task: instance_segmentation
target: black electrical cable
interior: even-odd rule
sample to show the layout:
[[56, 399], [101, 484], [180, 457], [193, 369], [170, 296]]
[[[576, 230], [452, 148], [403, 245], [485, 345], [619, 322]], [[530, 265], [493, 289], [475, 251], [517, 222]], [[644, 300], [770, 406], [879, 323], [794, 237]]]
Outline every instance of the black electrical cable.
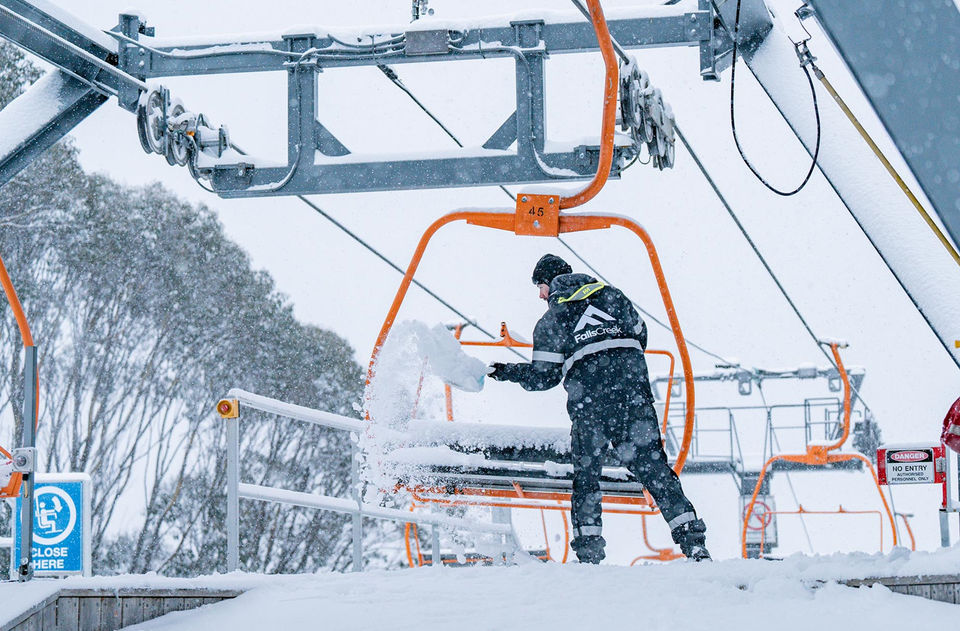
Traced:
[[750, 170], [765, 187], [777, 194], [785, 197], [794, 195], [803, 189], [810, 179], [816, 167], [821, 143], [821, 125], [819, 109], [815, 85], [807, 64], [801, 64], [809, 83], [813, 101], [817, 129], [816, 144], [810, 167], [803, 180], [798, 187], [791, 191], [782, 191], [773, 186], [763, 177], [746, 156], [740, 144], [736, 129], [735, 114], [735, 77], [739, 45], [738, 41], [739, 35], [740, 13], [742, 0], [737, 0], [735, 23], [733, 42], [731, 78], [730, 114], [732, 132], [736, 147], [743, 161]]

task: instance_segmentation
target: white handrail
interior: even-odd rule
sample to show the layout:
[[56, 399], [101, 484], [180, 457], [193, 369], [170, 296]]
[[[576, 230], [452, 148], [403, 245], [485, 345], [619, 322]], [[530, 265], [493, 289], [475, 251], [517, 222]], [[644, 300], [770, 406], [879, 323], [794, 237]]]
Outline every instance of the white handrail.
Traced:
[[266, 412], [314, 424], [353, 432], [362, 433], [366, 428], [366, 423], [360, 420], [317, 410], [298, 405], [286, 403], [270, 398], [235, 388], [229, 391], [227, 397], [236, 399], [246, 406]]
[[272, 488], [242, 483], [238, 486], [242, 498], [274, 502], [310, 508], [314, 508], [348, 514], [404, 522], [413, 522], [464, 528], [477, 531], [508, 535], [512, 534], [511, 527], [506, 524], [486, 524], [434, 514], [418, 514], [407, 511], [387, 508], [342, 498]]
[[[223, 419], [227, 428], [227, 571], [239, 569], [239, 502], [240, 498], [274, 502], [353, 515], [354, 571], [361, 570], [362, 524], [363, 517], [434, 525], [433, 540], [434, 553], [439, 557], [439, 539], [438, 526], [451, 526], [515, 538], [511, 523], [486, 524], [435, 514], [414, 513], [363, 503], [358, 489], [359, 475], [356, 443], [351, 461], [352, 477], [351, 483], [353, 498], [347, 499], [249, 484], [240, 483], [239, 415]], [[281, 401], [235, 388], [229, 391], [227, 397], [235, 399], [240, 405], [287, 418], [330, 428], [352, 432], [357, 436], [363, 435], [367, 428], [366, 422]]]

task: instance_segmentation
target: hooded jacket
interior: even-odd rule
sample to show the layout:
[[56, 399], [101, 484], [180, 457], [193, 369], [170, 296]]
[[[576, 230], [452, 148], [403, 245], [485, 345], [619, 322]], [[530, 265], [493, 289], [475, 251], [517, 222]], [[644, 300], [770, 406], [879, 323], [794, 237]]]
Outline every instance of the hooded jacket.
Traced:
[[550, 284], [547, 313], [541, 318], [534, 329], [532, 363], [504, 365], [504, 380], [519, 383], [525, 390], [536, 391], [552, 388], [562, 381], [571, 397], [590, 390], [592, 385], [608, 383], [632, 375], [644, 398], [652, 400], [643, 354], [647, 341], [646, 326], [631, 303], [621, 291], [586, 274], [559, 274]]

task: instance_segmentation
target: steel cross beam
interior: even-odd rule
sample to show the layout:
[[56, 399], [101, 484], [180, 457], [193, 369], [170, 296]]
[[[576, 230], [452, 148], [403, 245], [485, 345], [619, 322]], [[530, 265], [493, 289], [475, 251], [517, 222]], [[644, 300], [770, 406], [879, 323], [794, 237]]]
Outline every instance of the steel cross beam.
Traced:
[[0, 129], [5, 130], [0, 140], [0, 184], [5, 183], [106, 101], [109, 96], [118, 94], [123, 87], [137, 91], [115, 66], [117, 62], [117, 44], [102, 32], [79, 22], [68, 24], [64, 15], [55, 7], [40, 0], [0, 0], [0, 36], [59, 68], [39, 81], [0, 113]]
[[[403, 32], [357, 32], [344, 37], [317, 30], [303, 35], [312, 35], [317, 49], [330, 53], [317, 63], [323, 68], [330, 68], [507, 57], [515, 54], [511, 47], [531, 51], [539, 48], [544, 55], [593, 52], [600, 50], [591, 24], [574, 12], [570, 12], [571, 20], [554, 22], [541, 19], [513, 20], [505, 24], [478, 27], [470, 23], [445, 22], [443, 29], [429, 29], [415, 23]], [[240, 34], [234, 43], [214, 38], [204, 44], [191, 37], [190, 44], [167, 43], [161, 38], [126, 44], [138, 48], [137, 55], [130, 58], [138, 67], [125, 69], [133, 74], [143, 73], [149, 77], [159, 77], [289, 70], [290, 50], [288, 35], [269, 36]], [[665, 7], [657, 11], [649, 6], [637, 11], [607, 11], [607, 23], [611, 34], [624, 48], [636, 48], [698, 45], [711, 39], [713, 15], [710, 2], [702, 2], [698, 11], [685, 11], [681, 8]], [[356, 49], [376, 43], [383, 46], [388, 42], [397, 42], [397, 48], [378, 55], [357, 55]]]
[[[483, 25], [445, 23], [442, 29], [423, 28], [419, 23], [397, 32], [361, 32], [340, 36], [316, 30], [272, 36], [238, 36], [233, 42], [192, 40], [187, 44], [139, 37], [137, 24], [123, 22], [131, 16], [121, 16], [120, 69], [143, 78], [273, 71], [288, 73], [288, 153], [286, 166], [259, 164], [255, 158], [225, 158], [198, 165], [219, 195], [229, 198], [516, 184], [590, 179], [599, 167], [599, 144], [546, 149], [544, 65], [549, 55], [599, 50], [592, 25], [573, 11], [568, 18], [488, 21]], [[317, 119], [319, 76], [324, 69], [512, 57], [515, 61], [516, 111], [482, 146], [444, 152], [409, 152], [400, 156], [356, 157]], [[710, 0], [701, 0], [696, 11], [670, 6], [609, 12], [608, 26], [619, 43], [627, 48], [687, 45], [700, 47], [702, 77], [715, 79], [721, 39], [714, 32], [714, 9]], [[632, 141], [625, 137], [618, 139], [611, 177], [617, 177], [634, 150]]]
[[[215, 191], [223, 197], [252, 197], [530, 183], [589, 179], [599, 165], [599, 146], [583, 145], [558, 148], [546, 143], [544, 81], [544, 64], [549, 55], [599, 50], [592, 26], [575, 12], [521, 20], [488, 18], [482, 25], [445, 23], [443, 29], [425, 28], [419, 23], [393, 33], [355, 33], [345, 37], [319, 31], [271, 36], [238, 37], [233, 41], [190, 42], [187, 46], [155, 39], [135, 15], [121, 15], [119, 28], [109, 35], [72, 17], [45, 0], [0, 0], [0, 35], [60, 68], [59, 109], [15, 142], [0, 143], [0, 184], [6, 180], [100, 105], [109, 96], [117, 96], [120, 106], [134, 112], [146, 78], [227, 73], [282, 71], [288, 73], [288, 164], [269, 164], [231, 152], [218, 159], [202, 158], [195, 172], [209, 178]], [[326, 68], [478, 59], [510, 57], [515, 58], [516, 112], [481, 146], [443, 153], [416, 153], [372, 158], [355, 156], [317, 119], [319, 74]], [[729, 51], [729, 39], [720, 33], [712, 1], [699, 0], [696, 11], [687, 6], [648, 7], [610, 11], [609, 30], [623, 47], [699, 46], [703, 79], [717, 79], [719, 62]], [[631, 139], [618, 138], [611, 176], [616, 177], [635, 149]], [[20, 110], [28, 108], [43, 96], [39, 86], [21, 97]], [[0, 112], [0, 127], [14, 116]]]

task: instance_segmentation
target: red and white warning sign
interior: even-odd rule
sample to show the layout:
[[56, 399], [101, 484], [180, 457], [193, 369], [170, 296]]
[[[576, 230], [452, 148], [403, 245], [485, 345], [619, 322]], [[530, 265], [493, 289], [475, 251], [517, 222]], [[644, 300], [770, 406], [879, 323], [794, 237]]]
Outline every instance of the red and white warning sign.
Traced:
[[[778, 538], [775, 502], [773, 495], [758, 495], [752, 514], [747, 522], [746, 544], [763, 544], [769, 547], [776, 547], [778, 543]], [[746, 517], [750, 497], [741, 497], [741, 519]]]
[[884, 445], [879, 448], [877, 453], [878, 473], [879, 483], [883, 485], [908, 484], [943, 483], [946, 478], [946, 467], [945, 450], [943, 445], [931, 446], [899, 445]]

